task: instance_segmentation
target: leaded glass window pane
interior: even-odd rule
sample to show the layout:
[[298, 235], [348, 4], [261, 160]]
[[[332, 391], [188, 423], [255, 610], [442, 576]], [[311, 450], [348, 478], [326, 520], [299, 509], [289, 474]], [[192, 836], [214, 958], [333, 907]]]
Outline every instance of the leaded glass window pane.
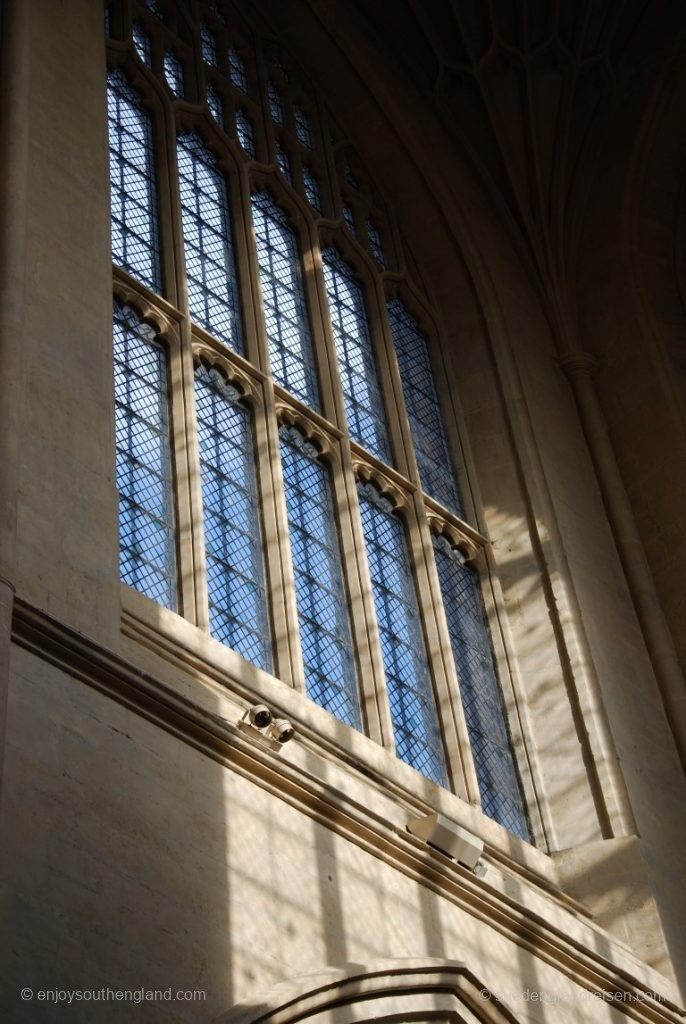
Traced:
[[272, 375], [277, 382], [310, 407], [319, 409], [318, 387], [308, 313], [303, 286], [300, 252], [296, 232], [289, 224], [286, 215], [266, 191], [252, 195], [253, 218]]
[[313, 137], [311, 123], [309, 118], [301, 108], [300, 106], [294, 104], [293, 111], [295, 123], [296, 135], [299, 142], [307, 148], [311, 150], [313, 147]]
[[145, 0], [145, 6], [146, 10], [153, 14], [157, 18], [162, 21], [164, 20], [164, 15], [163, 11], [160, 6], [158, 0]]
[[356, 190], [359, 190], [359, 182], [353, 172], [349, 165], [345, 165], [343, 173], [344, 179], [350, 186]]
[[215, 159], [194, 133], [178, 136], [178, 166], [189, 305], [192, 318], [205, 329], [237, 351], [242, 352], [242, 331], [227, 193], [223, 176], [217, 168]]
[[206, 90], [206, 98], [208, 107], [213, 118], [221, 126], [223, 126], [223, 105], [220, 96], [210, 83]]
[[324, 273], [333, 335], [337, 354], [349, 430], [352, 438], [381, 460], [390, 464], [391, 457], [377, 367], [371, 340], [362, 290], [351, 269], [332, 248], [322, 252]]
[[463, 558], [443, 536], [434, 539], [436, 562], [465, 716], [480, 790], [483, 812], [526, 841], [531, 839], [521, 786], [514, 758], [501, 691], [497, 675], [480, 591], [474, 575], [463, 563]]
[[172, 610], [176, 609], [176, 580], [171, 458], [168, 408], [166, 351], [156, 339], [153, 329], [140, 321], [132, 309], [115, 304], [113, 326], [115, 397], [116, 481], [119, 496], [120, 574], [123, 581], [143, 594]]
[[316, 212], [320, 214], [322, 213], [321, 199], [319, 187], [317, 180], [308, 167], [303, 167], [303, 181], [305, 193], [309, 203]]
[[446, 772], [442, 741], [419, 613], [415, 586], [411, 568], [404, 525], [394, 512], [389, 502], [370, 484], [359, 484], [358, 489], [369, 571], [371, 579], [396, 747], [397, 756], [440, 785], [446, 785]]
[[426, 340], [413, 317], [408, 313], [400, 300], [395, 299], [388, 302], [388, 312], [398, 363], [410, 428], [414, 444], [422, 487], [426, 493], [460, 516], [462, 511], [432, 372]]
[[342, 209], [344, 222], [352, 234], [355, 235], [355, 219], [353, 211], [347, 204], [343, 203]]
[[205, 63], [214, 68], [217, 68], [217, 54], [215, 41], [212, 32], [206, 24], [202, 23], [200, 27], [201, 39], [201, 45], [202, 57]]
[[367, 231], [370, 250], [377, 264], [383, 269], [385, 268], [385, 262], [380, 233], [371, 220], [367, 220]]
[[138, 23], [134, 23], [132, 29], [132, 34], [133, 44], [137, 54], [141, 61], [148, 67], [151, 65], [151, 44], [148, 35]]
[[233, 85], [241, 91], [246, 94], [248, 93], [248, 85], [247, 74], [245, 64], [239, 52], [235, 48], [230, 48], [227, 53], [228, 58], [230, 79]]
[[236, 131], [238, 140], [243, 149], [251, 158], [255, 158], [256, 152], [255, 148], [253, 127], [251, 121], [242, 109], [237, 109], [235, 115]]
[[277, 141], [276, 146], [277, 163], [280, 170], [284, 177], [291, 183], [292, 183], [291, 163], [288, 155], [279, 143]]
[[250, 411], [241, 403], [238, 391], [226, 382], [218, 371], [201, 365], [196, 372], [196, 404], [203, 502], [206, 563], [211, 635], [266, 671], [271, 669], [271, 645], [266, 602], [259, 509], [254, 464], [254, 442]]
[[108, 109], [112, 254], [113, 262], [127, 271], [148, 287], [159, 293], [161, 286], [158, 230], [157, 225], [157, 204], [151, 119], [141, 106], [140, 98], [130, 87], [120, 71], [112, 71], [108, 76]]
[[341, 563], [339, 542], [327, 468], [317, 460], [318, 451], [294, 428], [282, 427], [280, 431], [282, 464], [297, 601], [301, 644], [307, 693], [310, 698], [344, 722], [356, 728], [361, 726], [355, 667]]
[[182, 65], [173, 53], [167, 52], [164, 58], [164, 72], [165, 80], [169, 88], [176, 97], [183, 98], [184, 94], [184, 77]]
[[276, 85], [271, 80], [268, 84], [268, 92], [269, 108], [271, 117], [274, 122], [282, 127], [284, 119], [282, 100]]

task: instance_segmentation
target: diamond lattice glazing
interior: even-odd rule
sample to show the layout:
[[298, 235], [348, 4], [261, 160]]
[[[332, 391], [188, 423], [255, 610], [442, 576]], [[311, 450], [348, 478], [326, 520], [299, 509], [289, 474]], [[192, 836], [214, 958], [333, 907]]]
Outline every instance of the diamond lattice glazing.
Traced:
[[526, 811], [514, 757], [500, 688], [485, 619], [485, 612], [477, 582], [457, 551], [453, 550], [446, 538], [440, 537], [434, 541], [437, 568], [469, 735], [477, 774], [484, 813], [527, 841], [531, 839]]
[[271, 667], [271, 646], [265, 592], [259, 509], [256, 488], [253, 433], [249, 410], [239, 402], [239, 393], [224, 381], [218, 371], [201, 365], [196, 372], [196, 405], [203, 501], [206, 564], [211, 633], [217, 639], [237, 651], [249, 661], [268, 671]]
[[308, 314], [303, 287], [300, 253], [296, 233], [289, 223], [286, 215], [266, 191], [252, 195], [252, 209], [265, 321], [272, 373], [277, 382], [310, 407], [319, 409], [318, 388]]
[[296, 591], [307, 696], [355, 729], [361, 726], [354, 657], [352, 649], [346, 597], [343, 580], [339, 543], [327, 469], [317, 458], [317, 452], [295, 428], [282, 427], [280, 433], [282, 463]]
[[112, 253], [112, 261], [155, 291], [160, 292], [161, 282], [157, 220], [157, 204], [151, 119], [142, 108], [138, 95], [133, 91], [120, 71], [112, 71], [108, 76], [108, 108]]
[[371, 578], [397, 753], [400, 758], [440, 785], [446, 785], [446, 773], [443, 748], [419, 615], [416, 592], [410, 564], [404, 525], [371, 484], [359, 485], [360, 505], [369, 569]]
[[179, 181], [189, 304], [192, 319], [236, 351], [242, 352], [242, 335], [236, 274], [226, 188], [224, 178], [217, 168], [213, 157], [195, 134], [185, 134], [178, 137], [178, 155]]
[[461, 505], [451, 463], [450, 455], [432, 372], [426, 340], [413, 317], [408, 313], [400, 300], [395, 299], [388, 302], [388, 311], [411, 432], [422, 485], [426, 493], [457, 514], [462, 515]]
[[352, 438], [383, 461], [390, 464], [391, 458], [377, 366], [373, 350], [362, 290], [351, 269], [332, 248], [322, 253], [324, 271], [332, 329], [337, 354], [349, 430]]
[[173, 610], [176, 606], [176, 580], [170, 444], [168, 413], [166, 352], [155, 340], [152, 328], [141, 322], [130, 308], [115, 305], [113, 327], [115, 394], [116, 478], [119, 495], [120, 574], [123, 581], [157, 602]]

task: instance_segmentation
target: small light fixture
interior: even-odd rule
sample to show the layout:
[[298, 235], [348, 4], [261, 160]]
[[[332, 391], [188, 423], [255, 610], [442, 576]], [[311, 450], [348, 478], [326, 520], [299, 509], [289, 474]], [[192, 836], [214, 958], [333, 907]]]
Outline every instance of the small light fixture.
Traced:
[[238, 723], [239, 729], [263, 745], [275, 751], [280, 751], [283, 745], [292, 739], [295, 733], [292, 723], [283, 718], [275, 719], [272, 711], [265, 704], [258, 704], [249, 708], [243, 715]]
[[484, 845], [482, 840], [450, 819], [437, 812], [433, 812], [424, 816], [412, 819], [407, 824], [408, 831], [457, 861], [471, 870], [481, 878], [485, 872], [486, 866], [480, 859], [483, 852]]

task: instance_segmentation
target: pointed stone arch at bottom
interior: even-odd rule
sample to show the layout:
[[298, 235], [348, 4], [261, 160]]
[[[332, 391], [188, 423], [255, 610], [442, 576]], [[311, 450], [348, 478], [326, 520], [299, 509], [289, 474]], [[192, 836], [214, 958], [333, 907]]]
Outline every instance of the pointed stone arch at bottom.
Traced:
[[445, 1024], [517, 1024], [517, 1019], [462, 962], [433, 959], [384, 959], [365, 964], [351, 963], [287, 980], [221, 1014], [213, 1024], [332, 1024], [365, 1024], [370, 1021], [400, 1024], [407, 1022]]

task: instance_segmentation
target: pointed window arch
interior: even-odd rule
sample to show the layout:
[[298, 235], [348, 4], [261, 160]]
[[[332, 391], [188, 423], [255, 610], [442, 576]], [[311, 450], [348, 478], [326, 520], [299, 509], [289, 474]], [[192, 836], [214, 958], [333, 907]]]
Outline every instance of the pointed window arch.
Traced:
[[215, 159], [195, 133], [179, 135], [177, 145], [180, 193], [189, 304], [192, 317], [202, 327], [237, 351], [243, 351], [242, 329], [227, 189], [224, 178], [217, 167]]
[[413, 443], [421, 481], [426, 493], [460, 516], [462, 511], [457, 485], [452, 468], [452, 461], [433, 376], [426, 339], [415, 320], [398, 298], [388, 302], [388, 312]]
[[152, 327], [142, 322], [131, 308], [115, 303], [113, 329], [115, 393], [116, 481], [119, 498], [120, 571], [122, 580], [143, 594], [172, 610], [176, 609], [176, 568], [170, 437], [167, 386], [167, 356]]
[[226, 382], [219, 371], [200, 364], [195, 373], [195, 395], [202, 489], [210, 631], [213, 636], [258, 666], [269, 671], [271, 667], [271, 648], [265, 588], [260, 515], [254, 458], [254, 439], [250, 411], [241, 401], [241, 393]]
[[252, 209], [266, 329], [269, 346], [271, 370], [275, 380], [304, 403], [315, 409], [319, 409], [319, 390], [307, 307], [303, 285], [301, 259], [297, 236], [285, 213], [276, 203], [268, 192], [258, 192], [252, 196]]
[[[143, 321], [130, 311], [114, 316], [122, 580], [171, 609], [179, 608], [198, 626], [266, 672], [276, 666], [285, 683], [384, 746], [429, 779], [475, 797], [477, 782], [484, 812], [522, 838], [529, 838], [529, 759], [517, 763], [519, 718], [504, 701], [506, 659], [501, 659], [502, 692], [479, 580], [459, 552], [488, 542], [465, 520], [457, 480], [457, 432], [432, 359], [433, 350], [410, 299], [377, 300], [389, 286], [405, 297], [419, 294], [405, 267], [402, 233], [351, 144], [289, 58], [254, 38], [254, 23], [204, 2], [194, 15], [173, 0], [133, 0], [114, 6], [108, 85], [112, 195], [112, 248], [116, 294], [144, 313]], [[145, 426], [157, 458], [155, 474], [136, 445]], [[477, 779], [458, 744], [469, 734]], [[176, 124], [176, 152], [155, 175], [155, 161], [170, 151]], [[145, 497], [137, 488], [145, 472], [153, 480]], [[164, 324], [164, 346], [147, 322]], [[132, 87], [123, 70], [147, 93], [144, 101]], [[147, 368], [135, 389], [137, 360]], [[427, 287], [420, 302], [431, 316]]]
[[360, 728], [360, 713], [355, 666], [338, 538], [328, 469], [321, 461], [316, 447], [307, 441], [297, 428], [282, 426], [280, 432], [281, 454], [292, 558], [293, 562], [305, 680], [308, 697], [354, 728]]
[[337, 354], [349, 430], [352, 438], [378, 458], [390, 465], [392, 460], [378, 370], [368, 323], [367, 314], [361, 286], [348, 266], [335, 249], [328, 248], [322, 254], [324, 273], [328, 299], [330, 320]]
[[360, 484], [358, 488], [363, 529], [378, 625], [397, 756], [440, 785], [447, 784], [445, 760], [437, 713], [404, 526], [391, 505], [372, 484]]

